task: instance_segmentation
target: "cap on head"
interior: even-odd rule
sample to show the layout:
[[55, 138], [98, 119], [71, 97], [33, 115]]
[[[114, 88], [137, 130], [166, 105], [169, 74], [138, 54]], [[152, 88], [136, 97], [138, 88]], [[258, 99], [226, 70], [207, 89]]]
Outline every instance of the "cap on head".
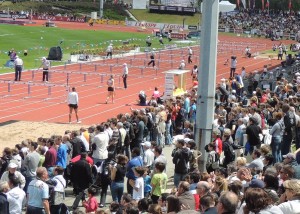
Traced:
[[18, 166], [16, 163], [12, 162], [10, 164], [9, 162], [8, 168], [17, 168]]
[[143, 142], [145, 143], [142, 143], [140, 144], [146, 147], [149, 148], [151, 147], [151, 142], [147, 141]]
[[251, 180], [251, 182], [249, 183], [249, 187], [252, 188], [264, 188], [265, 187], [265, 183], [263, 181], [259, 179], [255, 179]]

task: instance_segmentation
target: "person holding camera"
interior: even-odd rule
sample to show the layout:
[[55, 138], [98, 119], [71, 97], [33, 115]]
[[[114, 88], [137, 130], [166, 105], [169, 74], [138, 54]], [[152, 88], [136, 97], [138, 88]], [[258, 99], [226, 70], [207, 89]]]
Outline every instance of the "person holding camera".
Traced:
[[92, 157], [94, 161], [95, 164], [103, 162], [104, 160], [108, 158], [108, 152], [107, 148], [109, 143], [109, 136], [103, 131], [105, 130], [104, 126], [100, 125], [99, 125], [97, 126], [96, 127], [96, 134], [92, 141], [92, 148], [93, 152], [92, 153]]

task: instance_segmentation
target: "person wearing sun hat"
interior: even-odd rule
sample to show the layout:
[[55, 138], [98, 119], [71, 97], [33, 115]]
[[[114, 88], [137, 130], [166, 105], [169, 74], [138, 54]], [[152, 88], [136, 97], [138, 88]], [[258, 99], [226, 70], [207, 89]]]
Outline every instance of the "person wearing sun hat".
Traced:
[[50, 61], [45, 58], [47, 57], [42, 57], [42, 62], [39, 68], [38, 68], [39, 70], [42, 66], [43, 70], [43, 77], [42, 81], [44, 81], [48, 82], [49, 78], [49, 71], [50, 65]]
[[25, 186], [25, 182], [26, 184], [25, 177], [20, 173], [22, 172], [17, 171], [18, 165], [13, 161], [11, 161], [8, 166], [8, 170], [4, 172], [1, 178], [1, 181], [7, 181], [7, 182], [9, 181], [9, 177], [15, 176], [16, 177], [17, 177], [20, 183], [20, 185], [19, 185], [22, 190]]
[[147, 141], [146, 141], [143, 143], [140, 144], [142, 145], [144, 150], [143, 159], [143, 166], [148, 167], [146, 168], [152, 169], [154, 161], [154, 154], [152, 150], [151, 149], [151, 142]]

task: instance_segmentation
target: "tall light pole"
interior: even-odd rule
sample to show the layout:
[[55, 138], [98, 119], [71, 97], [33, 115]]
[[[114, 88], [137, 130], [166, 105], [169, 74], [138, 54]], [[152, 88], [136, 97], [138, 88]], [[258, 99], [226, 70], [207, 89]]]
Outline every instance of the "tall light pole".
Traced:
[[212, 128], [214, 113], [214, 101], [216, 78], [217, 50], [218, 32], [219, 6], [219, 0], [203, 0], [202, 21], [201, 31], [200, 52], [201, 52], [200, 59], [200, 69], [198, 77], [199, 87], [198, 86], [197, 96], [196, 129], [195, 137], [198, 149], [202, 152], [202, 156], [200, 158], [200, 163], [199, 168], [201, 172], [206, 171], [205, 163], [206, 159], [205, 145], [211, 142], [211, 138]]
[[99, 1], [100, 5], [99, 18], [99, 19], [103, 18], [103, 1], [105, 0], [99, 0], [100, 2]]

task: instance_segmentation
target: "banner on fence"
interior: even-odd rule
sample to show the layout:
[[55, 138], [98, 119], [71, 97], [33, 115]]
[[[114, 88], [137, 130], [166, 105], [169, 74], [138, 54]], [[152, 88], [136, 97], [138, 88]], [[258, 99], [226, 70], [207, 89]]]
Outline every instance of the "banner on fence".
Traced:
[[[175, 30], [179, 30], [183, 28], [183, 25], [179, 24], [175, 24], [161, 23], [145, 22], [145, 21], [140, 22], [132, 21], [127, 21], [126, 24], [127, 26], [138, 27], [152, 28], [165, 29]], [[188, 29], [188, 25], [185, 25], [184, 29], [186, 30]]]
[[73, 22], [86, 22], [86, 18], [82, 17], [83, 18], [71, 17], [56, 16], [52, 16], [44, 15], [46, 16], [40, 15], [36, 16], [32, 16], [32, 19], [35, 20], [45, 20], [56, 21]]
[[20, 19], [24, 19], [28, 18], [26, 14], [10, 14], [0, 13], [0, 18], [11, 18]]
[[[100, 24], [116, 25], [124, 25], [126, 24], [125, 21], [114, 20], [98, 19], [96, 21], [95, 19], [95, 23]], [[93, 22], [94, 20], [92, 19], [90, 19], [89, 22]]]

